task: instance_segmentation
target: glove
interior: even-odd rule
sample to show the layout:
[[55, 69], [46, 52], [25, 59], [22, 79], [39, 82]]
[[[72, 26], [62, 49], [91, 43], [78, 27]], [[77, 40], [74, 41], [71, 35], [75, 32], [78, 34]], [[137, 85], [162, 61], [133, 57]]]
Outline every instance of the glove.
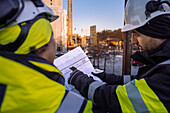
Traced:
[[117, 76], [113, 74], [107, 74], [103, 72], [99, 73], [96, 73], [92, 72], [93, 75], [98, 77], [102, 80], [110, 85], [116, 85], [117, 84], [122, 85], [123, 83], [123, 77], [121, 76]]
[[68, 79], [68, 83], [74, 86], [75, 86], [75, 87], [80, 93], [80, 94], [86, 98], [88, 98], [88, 89], [90, 84], [96, 80], [92, 80], [94, 79], [90, 77], [87, 77], [89, 76], [85, 74], [81, 71], [74, 67], [69, 68], [73, 71], [70, 73], [70, 77]]
[[69, 68], [72, 70], [72, 73], [70, 73], [70, 77], [68, 79], [68, 83], [74, 85], [75, 81], [75, 79], [78, 78], [76, 77], [80, 75], [81, 77], [81, 75], [88, 76], [81, 71], [76, 69], [78, 68], [73, 67]]
[[91, 72], [92, 74], [93, 75], [98, 77], [102, 80], [104, 80], [106, 76], [106, 73], [103, 72], [99, 73]]

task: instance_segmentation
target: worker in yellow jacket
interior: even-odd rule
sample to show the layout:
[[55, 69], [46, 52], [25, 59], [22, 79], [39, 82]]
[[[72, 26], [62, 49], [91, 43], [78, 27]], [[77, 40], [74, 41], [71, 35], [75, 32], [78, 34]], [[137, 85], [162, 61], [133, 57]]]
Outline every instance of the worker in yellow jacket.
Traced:
[[95, 106], [94, 107], [91, 101], [86, 100], [86, 99], [72, 92], [65, 90], [64, 83], [64, 79], [61, 72], [53, 65], [53, 61], [55, 57], [56, 51], [56, 44], [53, 35], [52, 29], [50, 23], [51, 22], [58, 18], [58, 15], [54, 15], [51, 9], [44, 4], [41, 0], [1, 0], [0, 3], [0, 67], [0, 113], [80, 113], [103, 112]]

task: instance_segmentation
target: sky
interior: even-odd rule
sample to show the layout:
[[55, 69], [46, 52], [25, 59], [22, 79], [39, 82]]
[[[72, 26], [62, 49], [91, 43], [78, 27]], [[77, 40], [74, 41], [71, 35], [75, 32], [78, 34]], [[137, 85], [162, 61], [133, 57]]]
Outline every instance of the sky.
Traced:
[[[97, 32], [100, 32], [104, 30], [116, 30], [123, 27], [124, 21], [124, 0], [72, 0], [73, 4], [73, 33], [77, 33], [80, 35], [90, 35], [90, 26], [95, 25], [96, 25]], [[68, 9], [68, 2], [67, 0], [63, 0], [63, 9]]]

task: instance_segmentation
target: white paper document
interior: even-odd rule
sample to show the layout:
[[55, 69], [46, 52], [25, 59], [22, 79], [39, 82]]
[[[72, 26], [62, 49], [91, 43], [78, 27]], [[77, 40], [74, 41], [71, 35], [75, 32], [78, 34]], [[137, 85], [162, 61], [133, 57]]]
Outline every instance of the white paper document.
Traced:
[[[74, 49], [59, 57], [54, 60], [54, 65], [62, 72], [65, 79], [65, 86], [67, 90], [71, 90], [75, 92], [76, 92], [75, 88], [71, 85], [70, 86], [67, 82], [71, 72], [70, 67], [74, 66], [75, 67], [79, 70], [88, 75], [88, 76], [92, 76], [91, 72], [94, 72], [95, 71], [94, 68], [89, 59], [82, 49], [80, 48], [82, 47], [78, 47]], [[95, 80], [99, 80], [99, 81], [101, 80], [97, 77], [93, 76], [93, 77]]]

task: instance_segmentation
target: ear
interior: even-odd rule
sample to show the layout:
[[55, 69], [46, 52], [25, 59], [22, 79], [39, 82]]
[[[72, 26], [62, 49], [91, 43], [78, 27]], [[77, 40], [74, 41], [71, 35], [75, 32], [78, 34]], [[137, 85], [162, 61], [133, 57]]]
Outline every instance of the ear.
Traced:
[[39, 55], [43, 54], [47, 49], [48, 48], [48, 44], [45, 45], [36, 50], [36, 54]]

